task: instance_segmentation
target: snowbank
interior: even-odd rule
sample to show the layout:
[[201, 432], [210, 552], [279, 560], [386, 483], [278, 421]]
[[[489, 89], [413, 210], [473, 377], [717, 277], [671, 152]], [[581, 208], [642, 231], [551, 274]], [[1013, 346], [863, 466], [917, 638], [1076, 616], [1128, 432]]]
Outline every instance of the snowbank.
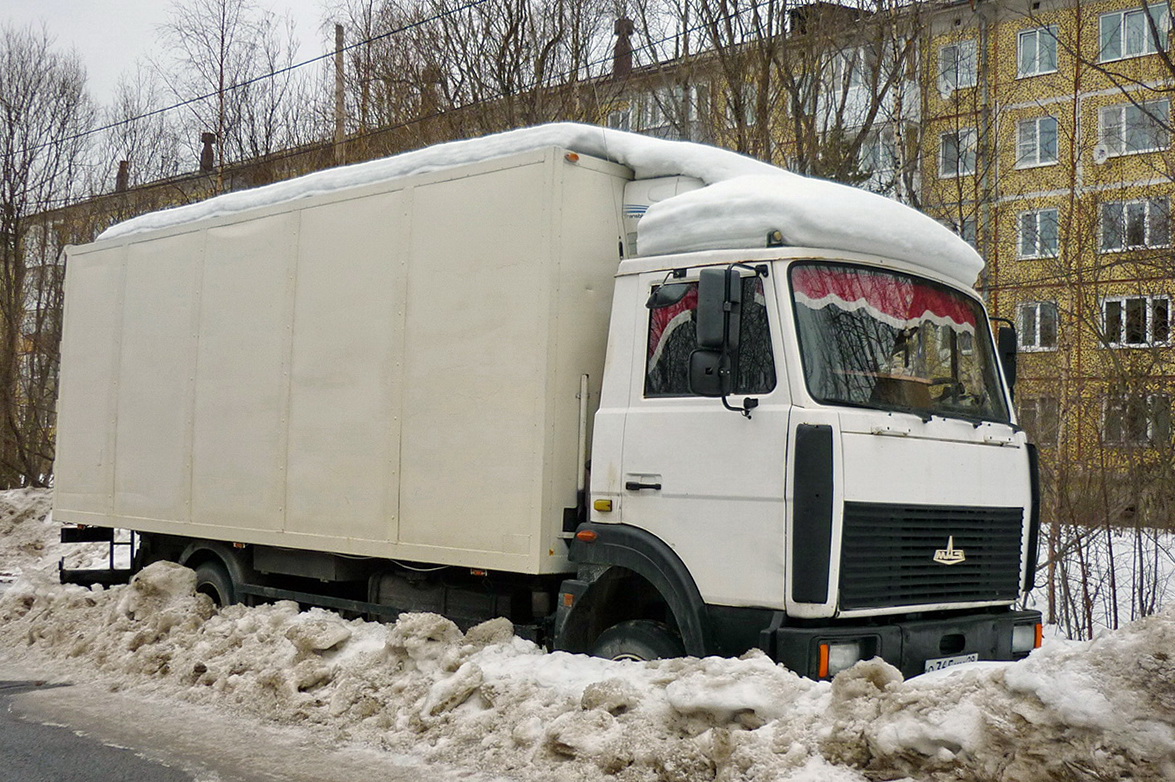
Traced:
[[[406, 614], [394, 626], [351, 620], [317, 609], [301, 613], [293, 603], [218, 609], [196, 592], [191, 570], [159, 562], [142, 571], [130, 585], [107, 590], [60, 586], [50, 568], [32, 569], [0, 596], [0, 657], [34, 667], [54, 666], [62, 678], [237, 711], [281, 725], [312, 727], [338, 738], [523, 780], [617, 780], [859, 782], [870, 779], [958, 780], [1004, 782], [1087, 779], [1175, 780], [1175, 610], [1168, 610], [1086, 643], [1055, 641], [1020, 663], [968, 665], [904, 682], [897, 670], [881, 661], [862, 662], [828, 684], [802, 679], [755, 652], [738, 659], [684, 659], [650, 663], [614, 662], [542, 650], [514, 636], [507, 620], [493, 620], [462, 633], [451, 621], [432, 614]], [[45, 512], [44, 494], [6, 493], [0, 499], [26, 511], [21, 525], [9, 524], [7, 541], [29, 540], [50, 529], [33, 511]]]
[[[51, 512], [52, 493], [46, 489], [15, 489], [0, 491], [0, 584], [8, 583], [24, 573], [57, 573], [58, 561], [63, 558], [68, 568], [90, 568], [109, 567], [109, 547], [105, 544], [73, 544], [66, 547], [59, 543], [61, 525], [54, 521]], [[129, 567], [127, 551], [121, 548], [116, 555], [116, 566]], [[122, 532], [123, 539], [127, 539], [128, 533]]]
[[47, 490], [19, 489], [0, 492], [0, 581], [9, 581], [27, 569], [39, 567], [43, 562], [51, 560], [59, 526], [53, 523], [50, 512], [51, 495]]
[[643, 254], [654, 255], [701, 250], [763, 247], [769, 231], [781, 230], [785, 244], [889, 256], [932, 268], [970, 287], [984, 266], [976, 251], [955, 234], [927, 216], [884, 196], [832, 182], [803, 177], [730, 151], [690, 142], [669, 141], [600, 127], [570, 123], [555, 123], [435, 146], [374, 161], [330, 169], [251, 190], [233, 192], [201, 202], [140, 216], [108, 228], [98, 239], [116, 239], [211, 218], [221, 217], [323, 194], [553, 146], [620, 163], [633, 169], [638, 179], [682, 174], [702, 180], [708, 186], [653, 204], [638, 225], [638, 244]]
[[406, 614], [394, 626], [351, 620], [318, 609], [300, 613], [293, 603], [216, 610], [206, 596], [195, 594], [192, 571], [167, 563], [147, 567], [129, 586], [95, 591], [53, 584], [43, 577], [21, 580], [0, 597], [0, 648], [24, 658], [68, 664], [68, 676], [244, 711], [279, 723], [327, 726], [340, 738], [483, 768], [517, 779], [597, 780], [612, 775], [621, 780], [862, 780], [869, 778], [1008, 780], [1072, 779], [1076, 768], [1093, 778], [1175, 779], [1175, 612], [1169, 611], [1088, 643], [1056, 643], [1018, 664], [985, 665], [905, 682], [894, 668], [880, 661], [861, 663], [829, 684], [802, 679], [754, 652], [741, 659], [686, 659], [651, 663], [611, 662], [542, 650], [513, 636], [508, 621], [495, 619], [463, 634], [447, 619], [431, 614]]

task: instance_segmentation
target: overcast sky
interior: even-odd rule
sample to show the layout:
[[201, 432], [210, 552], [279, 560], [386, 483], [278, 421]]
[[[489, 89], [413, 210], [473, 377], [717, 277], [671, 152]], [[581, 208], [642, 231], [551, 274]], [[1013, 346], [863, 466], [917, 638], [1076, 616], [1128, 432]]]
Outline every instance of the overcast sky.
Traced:
[[[144, 58], [156, 48], [156, 27], [165, 21], [171, 3], [167, 0], [0, 0], [0, 22], [24, 25], [45, 23], [60, 49], [75, 48], [86, 67], [91, 94], [98, 103], [108, 103], [120, 74], [133, 72], [137, 61]], [[324, 52], [324, 37], [320, 30], [324, 17], [324, 0], [254, 0], [259, 5], [279, 13], [288, 12], [295, 21], [300, 44], [297, 61], [307, 60]]]

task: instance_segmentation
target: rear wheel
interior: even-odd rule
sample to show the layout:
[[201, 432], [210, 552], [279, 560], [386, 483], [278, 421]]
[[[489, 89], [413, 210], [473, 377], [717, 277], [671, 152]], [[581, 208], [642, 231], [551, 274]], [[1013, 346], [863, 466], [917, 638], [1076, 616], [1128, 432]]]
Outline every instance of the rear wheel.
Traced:
[[226, 568], [217, 561], [206, 561], [196, 567], [196, 591], [209, 596], [217, 606], [223, 607], [237, 602], [233, 582]]
[[685, 655], [685, 650], [680, 637], [664, 624], [649, 620], [630, 620], [612, 626], [603, 632], [592, 647], [591, 652], [593, 656], [615, 660], [634, 660], [643, 661], [681, 657]]

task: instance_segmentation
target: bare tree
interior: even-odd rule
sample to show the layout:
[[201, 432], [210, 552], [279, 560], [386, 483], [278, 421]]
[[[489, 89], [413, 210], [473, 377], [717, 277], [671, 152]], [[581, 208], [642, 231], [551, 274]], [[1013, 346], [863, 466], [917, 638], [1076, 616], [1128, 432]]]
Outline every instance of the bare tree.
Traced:
[[347, 30], [347, 104], [351, 129], [368, 134], [376, 129], [412, 124], [417, 144], [560, 119], [595, 119], [596, 89], [589, 79], [604, 70], [612, 22], [611, 5], [604, 0], [507, 0], [477, 4], [462, 0], [349, 0], [336, 12]]
[[85, 72], [75, 55], [57, 52], [46, 30], [0, 26], [0, 109], [4, 120], [0, 137], [0, 485], [43, 485], [48, 481], [53, 454], [52, 425], [60, 318], [59, 268], [42, 236], [33, 232], [31, 217], [65, 203], [78, 194], [85, 132], [92, 124], [93, 113], [85, 88]]
[[[170, 8], [169, 21], [159, 28], [160, 38], [171, 58], [158, 67], [173, 98], [187, 103], [186, 137], [194, 144], [202, 133], [210, 132], [216, 135], [216, 164], [218, 168], [229, 162], [265, 155], [302, 141], [299, 99], [304, 93], [298, 74], [288, 69], [296, 55], [290, 19], [281, 20], [247, 0], [177, 0]], [[194, 100], [202, 96], [211, 96], [206, 100]]]
[[647, 73], [661, 73], [661, 83], [643, 84], [640, 89], [652, 89], [653, 102], [643, 95], [635, 101], [637, 129], [650, 128], [649, 114], [678, 126], [673, 134], [714, 142], [783, 165], [796, 172], [860, 185], [908, 199], [914, 197], [919, 166], [917, 124], [919, 107], [913, 79], [921, 12], [919, 3], [892, 3], [887, 0], [856, 4], [800, 4], [786, 0], [637, 0], [640, 60]]
[[[140, 65], [132, 73], [123, 75], [117, 84], [112, 104], [101, 111], [101, 124], [110, 127], [101, 134], [96, 153], [97, 180], [91, 187], [93, 192], [100, 193], [121, 187], [125, 188], [175, 176], [183, 170], [182, 142], [170, 112], [166, 112], [166, 99], [163, 86], [151, 69]], [[118, 181], [119, 170], [125, 160], [125, 169], [122, 181]]]

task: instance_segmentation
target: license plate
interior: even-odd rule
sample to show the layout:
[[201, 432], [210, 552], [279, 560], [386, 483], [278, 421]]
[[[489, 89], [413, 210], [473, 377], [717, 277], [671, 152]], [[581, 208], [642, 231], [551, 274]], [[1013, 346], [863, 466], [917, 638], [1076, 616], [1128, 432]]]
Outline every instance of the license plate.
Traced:
[[972, 654], [927, 660], [925, 664], [924, 672], [938, 671], [946, 668], [962, 664], [978, 661], [979, 656], [977, 652]]

